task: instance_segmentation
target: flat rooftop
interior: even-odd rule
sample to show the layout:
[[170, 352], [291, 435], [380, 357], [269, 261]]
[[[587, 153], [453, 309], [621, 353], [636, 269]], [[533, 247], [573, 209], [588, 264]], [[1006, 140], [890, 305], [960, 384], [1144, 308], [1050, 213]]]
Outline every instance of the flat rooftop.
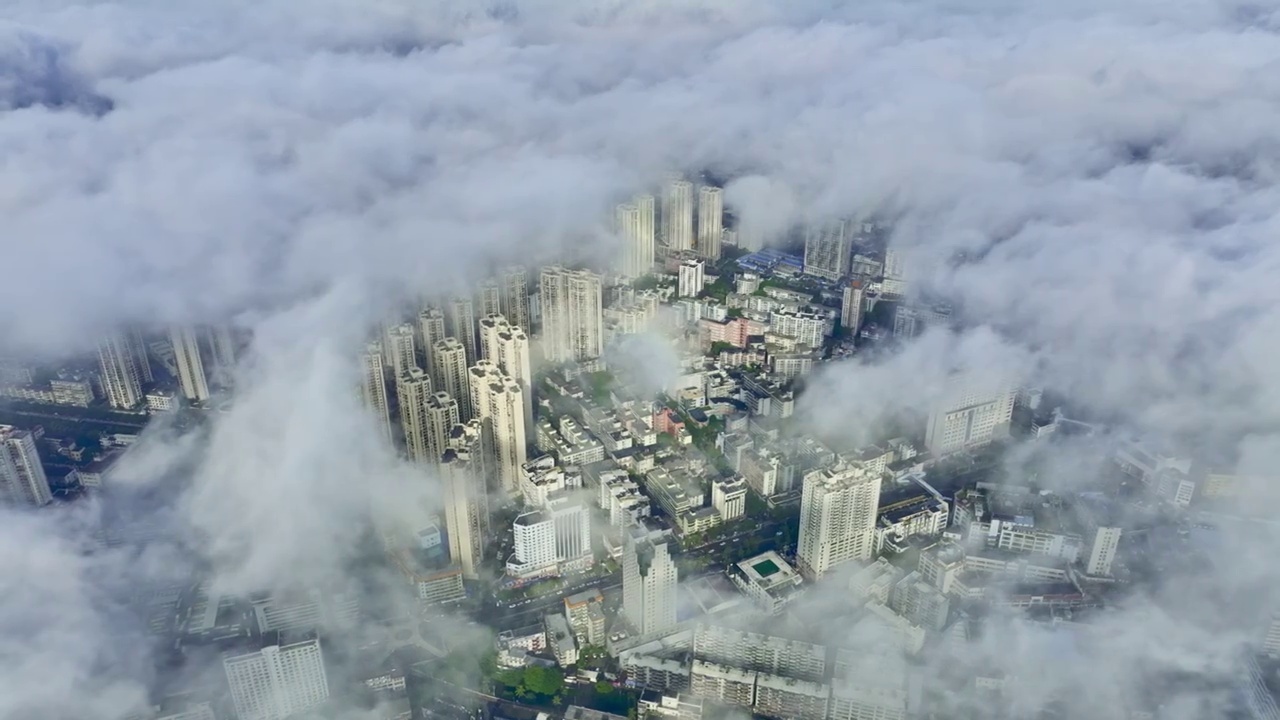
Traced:
[[795, 583], [798, 576], [795, 570], [775, 551], [767, 551], [756, 556], [735, 563], [735, 569], [740, 573], [751, 583], [766, 589], [780, 585]]

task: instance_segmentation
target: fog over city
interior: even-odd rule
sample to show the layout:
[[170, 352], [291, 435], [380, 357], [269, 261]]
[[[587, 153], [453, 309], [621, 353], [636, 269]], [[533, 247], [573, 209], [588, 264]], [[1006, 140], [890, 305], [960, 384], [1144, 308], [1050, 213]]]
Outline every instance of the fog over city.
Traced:
[[[140, 588], [183, 582], [197, 571], [226, 595], [358, 581], [399, 616], [398, 575], [367, 560], [381, 529], [444, 506], [440, 469], [416, 467], [385, 440], [361, 401], [359, 351], [391, 315], [415, 317], [423, 300], [464, 294], [503, 266], [543, 264], [608, 265], [625, 242], [611, 225], [615, 205], [680, 173], [722, 186], [725, 209], [742, 248], [794, 246], [804, 227], [849, 218], [881, 225], [911, 268], [911, 296], [946, 298], [956, 319], [888, 348], [814, 366], [796, 400], [796, 424], [841, 451], [886, 440], [885, 428], [919, 428], [955, 373], [1044, 390], [1069, 418], [1098, 431], [1009, 449], [993, 472], [1005, 480], [1071, 494], [1099, 488], [1111, 442], [1153, 436], [1223, 473], [1259, 480], [1212, 510], [1262, 513], [1280, 498], [1280, 132], [1280, 0], [1131, 0], [1016, 3], [987, 0], [260, 0], [256, 2], [9, 0], [0, 24], [0, 358], [42, 363], [93, 357], [108, 333], [221, 323], [248, 340], [233, 370], [234, 396], [193, 423], [151, 419], [101, 492], [35, 509], [0, 507], [0, 719], [121, 720], [146, 712], [176, 688], [226, 681], [216, 652], [168, 664], [134, 608]], [[1240, 718], [1234, 688], [1280, 600], [1275, 524], [1223, 521], [1196, 552], [1153, 546], [1177, 558], [1152, 582], [1096, 610], [1076, 633], [995, 610], [963, 661], [1009, 675], [1010, 718], [1120, 718], [1159, 695], [1157, 718]], [[605, 360], [649, 399], [687, 372], [659, 333], [635, 333], [607, 348]], [[371, 620], [325, 648], [335, 664], [355, 656], [376, 630]], [[797, 602], [819, 608], [851, 602], [841, 575]], [[449, 621], [458, 647], [491, 645], [491, 635], [459, 613]], [[974, 717], [972, 692], [947, 687], [939, 720]], [[333, 671], [331, 717], [350, 720], [385, 717], [341, 700]], [[956, 657], [941, 653], [912, 662], [927, 677], [958, 673]], [[127, 515], [138, 533], [125, 542], [101, 542], [104, 523]], [[832, 624], [825, 633], [859, 647], [856, 627]]]

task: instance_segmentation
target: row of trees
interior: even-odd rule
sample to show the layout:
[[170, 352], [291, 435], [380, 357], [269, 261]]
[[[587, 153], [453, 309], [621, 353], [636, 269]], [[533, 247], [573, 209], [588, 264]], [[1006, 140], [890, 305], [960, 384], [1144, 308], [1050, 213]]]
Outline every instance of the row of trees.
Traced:
[[498, 670], [493, 674], [493, 680], [516, 698], [543, 704], [559, 705], [562, 701], [562, 693], [565, 687], [565, 675], [559, 668], [537, 665], [530, 665], [519, 668], [509, 668]]

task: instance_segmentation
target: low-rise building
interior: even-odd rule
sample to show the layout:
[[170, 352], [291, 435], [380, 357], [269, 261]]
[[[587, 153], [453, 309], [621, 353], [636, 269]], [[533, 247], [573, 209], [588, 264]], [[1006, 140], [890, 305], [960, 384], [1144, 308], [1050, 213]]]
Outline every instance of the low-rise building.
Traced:
[[874, 562], [854, 573], [849, 582], [849, 586], [853, 601], [858, 604], [873, 602], [887, 605], [893, 586], [906, 574], [891, 563], [888, 559], [881, 557]]
[[574, 470], [565, 468], [558, 464], [555, 458], [548, 454], [523, 464], [520, 470], [519, 489], [527, 505], [534, 508], [544, 507], [550, 495], [561, 491], [580, 488], [582, 484], [581, 474]]
[[638, 702], [638, 716], [644, 720], [702, 720], [703, 714], [703, 703], [701, 699], [677, 692], [669, 693], [653, 689], [646, 689], [641, 692]]
[[757, 674], [755, 713], [769, 717], [802, 720], [825, 720], [827, 713], [830, 688], [825, 684], [762, 673]]
[[605, 617], [603, 609], [603, 596], [599, 590], [591, 589], [564, 598], [564, 613], [570, 627], [577, 638], [580, 646], [603, 646], [605, 642]]
[[929, 630], [940, 631], [946, 626], [950, 610], [950, 601], [943, 593], [924, 580], [917, 570], [906, 576], [895, 585], [890, 597], [890, 608], [904, 617], [913, 624]]
[[734, 564], [729, 568], [729, 577], [736, 586], [763, 610], [771, 614], [778, 613], [799, 596], [803, 582], [801, 577], [783, 558], [773, 551], [769, 551]]
[[625, 716], [613, 714], [597, 710], [574, 705], [567, 708], [564, 716], [564, 720], [627, 720]]
[[167, 412], [175, 410], [179, 407], [179, 400], [176, 391], [166, 388], [155, 388], [146, 392], [145, 399], [145, 406], [148, 412], [156, 413]]
[[544, 627], [547, 637], [547, 645], [551, 650], [558, 664], [564, 667], [576, 665], [578, 657], [578, 647], [573, 633], [565, 616], [558, 613], [554, 613], [544, 616]]
[[530, 626], [500, 632], [495, 642], [498, 666], [508, 668], [525, 666], [528, 662], [529, 655], [543, 653], [548, 649], [545, 627], [535, 624]]
[[722, 704], [749, 707], [753, 706], [755, 701], [755, 688], [757, 672], [694, 659], [690, 677], [690, 691], [692, 695], [715, 701]]
[[949, 506], [945, 499], [921, 490], [895, 499], [885, 504], [883, 500], [877, 512], [875, 543], [877, 553], [893, 550], [901, 550], [908, 539], [921, 536], [928, 537], [940, 535], [949, 523]]
[[746, 506], [747, 484], [741, 477], [716, 479], [712, 483], [712, 506], [719, 514], [721, 520], [727, 522], [746, 516]]

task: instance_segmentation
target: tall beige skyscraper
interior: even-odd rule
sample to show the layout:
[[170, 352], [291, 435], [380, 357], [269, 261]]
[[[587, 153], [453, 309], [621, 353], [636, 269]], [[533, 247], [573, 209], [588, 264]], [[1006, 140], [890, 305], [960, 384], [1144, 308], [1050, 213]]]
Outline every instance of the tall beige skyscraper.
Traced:
[[102, 341], [98, 346], [99, 364], [102, 383], [107, 400], [112, 407], [119, 409], [133, 409], [142, 401], [141, 381], [139, 377], [133, 345], [126, 334], [116, 334]]
[[512, 324], [521, 328], [527, 333], [533, 332], [531, 317], [528, 282], [528, 269], [522, 266], [512, 266], [502, 270], [499, 277], [501, 288], [501, 312], [508, 320]]
[[52, 501], [51, 489], [37, 450], [34, 437], [31, 432], [0, 424], [0, 502], [11, 505], [36, 507], [46, 505]]
[[804, 476], [800, 515], [800, 528], [797, 549], [797, 565], [802, 574], [811, 579], [817, 579], [839, 564], [853, 560], [869, 560], [874, 552], [874, 535], [881, 481], [878, 474], [851, 467], [838, 467], [813, 470]]
[[433, 454], [431, 446], [428, 404], [434, 394], [430, 377], [423, 371], [415, 366], [397, 378], [396, 387], [403, 431], [405, 437], [407, 454], [412, 461], [421, 464], [434, 464], [439, 462], [440, 456], [439, 451]]
[[203, 327], [203, 340], [208, 349], [208, 353], [212, 366], [210, 374], [214, 380], [215, 384], [226, 387], [231, 384], [235, 367], [237, 362], [237, 348], [234, 332], [228, 324], [219, 323]]
[[524, 404], [525, 427], [527, 432], [533, 428], [533, 403], [531, 379], [531, 367], [529, 351], [529, 339], [522, 329], [509, 323], [503, 315], [490, 315], [480, 321], [481, 354], [483, 358], [494, 363], [506, 374], [515, 380], [521, 387]]
[[450, 430], [449, 445], [441, 457], [441, 468], [444, 491], [445, 521], [451, 559], [461, 566], [464, 577], [474, 579], [478, 577], [478, 568], [484, 556], [485, 539], [488, 533], [488, 503], [486, 485], [487, 470], [482, 426], [479, 420], [456, 425]]
[[861, 279], [854, 279], [843, 290], [841, 317], [841, 327], [850, 332], [856, 332], [860, 326], [864, 315], [865, 299], [865, 285]]
[[[449, 336], [446, 325], [443, 311], [437, 307], [428, 307], [420, 312], [418, 317], [419, 329], [418, 342], [423, 350], [424, 358], [424, 368], [430, 373], [434, 372], [433, 350], [437, 342]], [[433, 380], [438, 388], [441, 380], [433, 375]]]
[[711, 186], [704, 186], [699, 189], [698, 200], [697, 255], [714, 261], [720, 259], [723, 230], [723, 189]]
[[901, 297], [906, 293], [907, 285], [908, 267], [907, 258], [901, 251], [887, 250], [884, 258], [881, 288], [881, 295], [890, 299]]
[[467, 360], [470, 364], [479, 358], [477, 343], [476, 326], [476, 318], [473, 299], [466, 297], [456, 297], [449, 302], [447, 308], [448, 331], [450, 335], [458, 340], [465, 347]]
[[652, 196], [638, 196], [631, 202], [618, 205], [615, 211], [615, 230], [622, 239], [623, 245], [620, 271], [622, 275], [633, 278], [640, 277], [651, 273], [655, 260], [654, 213], [654, 202]]
[[636, 530], [625, 539], [623, 562], [623, 612], [627, 619], [642, 635], [661, 631], [677, 625], [677, 590], [678, 572], [673, 558], [665, 541], [651, 539]]
[[425, 409], [425, 434], [426, 452], [432, 463], [438, 463], [449, 444], [451, 431], [460, 423], [458, 404], [447, 392], [437, 391], [427, 398]]
[[519, 492], [521, 467], [527, 461], [523, 393], [519, 384], [491, 361], [482, 360], [469, 369], [469, 381], [475, 417], [482, 420], [490, 441], [495, 474], [505, 492], [511, 497]]
[[155, 381], [150, 361], [150, 355], [141, 328], [135, 326], [127, 332], [128, 340], [131, 346], [135, 365], [140, 384], [145, 385]]
[[494, 277], [481, 283], [478, 289], [479, 313], [480, 318], [495, 314], [502, 314], [501, 303], [501, 282]]
[[667, 185], [663, 196], [662, 217], [666, 244], [674, 251], [692, 251], [694, 247], [693, 221], [694, 215], [694, 200], [693, 183], [683, 179], [673, 179]]
[[432, 353], [434, 365], [432, 373], [436, 388], [446, 393], [457, 402], [460, 420], [465, 423], [474, 416], [468, 379], [468, 357], [462, 344], [455, 337], [449, 337], [435, 343]]
[[169, 337], [174, 353], [180, 387], [183, 395], [188, 401], [203, 402], [208, 400], [210, 395], [196, 333], [189, 327], [176, 326], [170, 329]]
[[571, 270], [558, 266], [543, 267], [540, 277], [540, 292], [542, 307], [544, 353], [548, 361], [555, 363], [589, 360], [599, 357], [603, 351], [602, 282], [600, 276], [585, 270]]
[[390, 417], [390, 408], [385, 384], [383, 364], [383, 348], [380, 342], [368, 343], [360, 356], [362, 376], [361, 396], [364, 403], [374, 417], [380, 435], [389, 443], [393, 441]]
[[984, 378], [975, 373], [957, 374], [949, 380], [947, 388], [929, 416], [925, 440], [928, 451], [935, 455], [944, 455], [968, 448], [983, 445], [1008, 434], [1016, 392], [1015, 384], [998, 377]]
[[391, 328], [388, 333], [391, 353], [390, 359], [393, 376], [397, 381], [412, 369], [418, 369], [415, 344], [415, 334], [413, 326], [407, 322]]
[[215, 364], [229, 369], [237, 363], [237, 349], [234, 331], [231, 326], [223, 323], [205, 326], [205, 340], [210, 350], [210, 354]]

